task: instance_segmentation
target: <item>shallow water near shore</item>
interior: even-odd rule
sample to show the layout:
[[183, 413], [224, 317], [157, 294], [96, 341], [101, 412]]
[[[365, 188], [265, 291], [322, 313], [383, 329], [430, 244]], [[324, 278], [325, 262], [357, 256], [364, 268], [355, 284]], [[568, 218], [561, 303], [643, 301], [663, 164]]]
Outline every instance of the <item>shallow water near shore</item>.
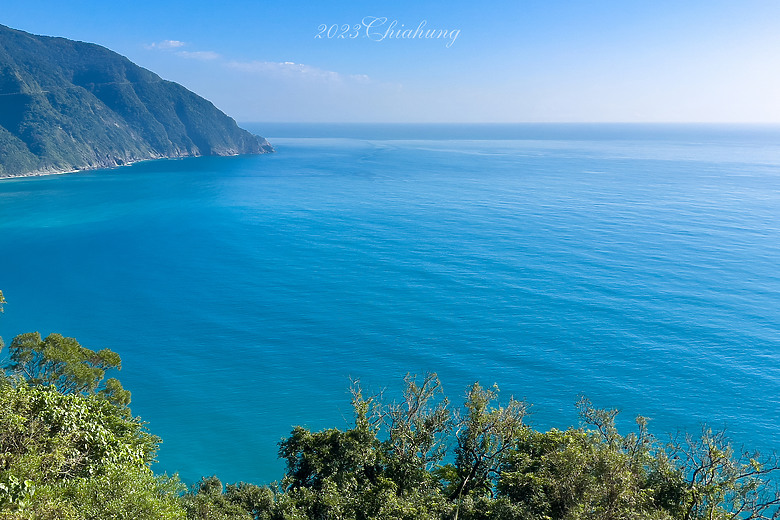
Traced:
[[769, 451], [777, 448], [780, 381], [780, 128], [764, 127], [577, 125], [376, 126], [364, 125], [261, 125], [249, 128], [268, 137], [278, 152], [272, 155], [152, 161], [114, 170], [2, 181], [0, 187], [0, 286], [8, 302], [0, 319], [0, 333], [7, 342], [16, 334], [35, 330], [72, 336], [89, 348], [112, 348], [123, 357], [120, 379], [133, 393], [132, 408], [163, 441], [156, 471], [179, 472], [187, 482], [215, 473], [225, 481], [271, 482], [284, 474], [275, 444], [297, 423], [316, 429], [349, 424], [349, 378], [358, 378], [370, 389], [399, 393], [404, 373], [437, 372], [454, 403], [475, 379], [533, 403], [531, 422], [540, 428], [578, 425], [574, 402], [583, 393], [598, 406], [623, 409], [621, 427], [626, 431], [637, 413], [651, 417], [650, 430], [662, 437], [680, 427], [695, 431], [702, 421], [728, 428], [734, 441]]

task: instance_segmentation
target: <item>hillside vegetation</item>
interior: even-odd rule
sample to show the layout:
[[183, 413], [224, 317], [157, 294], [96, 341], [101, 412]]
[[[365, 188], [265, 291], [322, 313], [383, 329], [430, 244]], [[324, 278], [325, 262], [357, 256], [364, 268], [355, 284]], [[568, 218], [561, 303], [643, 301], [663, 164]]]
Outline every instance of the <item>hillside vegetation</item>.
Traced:
[[266, 140], [239, 128], [235, 121], [220, 111], [211, 103], [178, 84], [165, 80], [116, 53], [97, 45], [60, 38], [37, 36], [0, 25], [0, 177], [61, 172], [75, 170], [112, 167], [147, 159], [207, 155], [257, 154], [273, 151]]

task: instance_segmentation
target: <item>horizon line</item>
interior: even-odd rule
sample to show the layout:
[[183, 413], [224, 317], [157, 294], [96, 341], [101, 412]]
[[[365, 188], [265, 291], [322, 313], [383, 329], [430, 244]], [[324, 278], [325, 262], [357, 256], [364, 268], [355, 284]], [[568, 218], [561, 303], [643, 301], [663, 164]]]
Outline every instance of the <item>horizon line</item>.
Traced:
[[301, 124], [314, 125], [319, 124], [326, 125], [347, 124], [351, 125], [364, 124], [405, 125], [533, 125], [688, 125], [711, 126], [739, 125], [748, 126], [780, 126], [780, 122], [722, 121], [718, 122], [706, 121], [580, 121], [525, 121], [507, 122], [485, 121], [470, 122], [466, 121], [459, 122], [445, 121], [407, 121], [403, 122], [395, 121], [271, 121], [234, 119], [239, 123], [264, 124]]

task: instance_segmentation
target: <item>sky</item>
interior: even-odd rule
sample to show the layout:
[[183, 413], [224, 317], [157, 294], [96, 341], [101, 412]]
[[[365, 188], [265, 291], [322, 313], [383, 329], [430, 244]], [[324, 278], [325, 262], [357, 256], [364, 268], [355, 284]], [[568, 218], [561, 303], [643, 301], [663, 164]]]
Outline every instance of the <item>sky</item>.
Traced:
[[780, 123], [780, 1], [771, 0], [495, 0], [487, 2], [448, 0], [266, 1], [144, 0], [5, 0], [0, 11], [0, 24], [34, 33], [98, 43], [205, 97], [240, 122], [711, 122]]

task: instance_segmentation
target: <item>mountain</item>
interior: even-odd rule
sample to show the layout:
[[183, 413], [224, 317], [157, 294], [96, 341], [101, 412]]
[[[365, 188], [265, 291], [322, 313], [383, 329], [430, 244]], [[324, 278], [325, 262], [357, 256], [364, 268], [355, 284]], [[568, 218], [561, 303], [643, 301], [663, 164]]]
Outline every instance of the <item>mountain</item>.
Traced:
[[111, 167], [148, 159], [208, 155], [260, 154], [273, 151], [271, 145], [264, 139], [239, 128], [235, 121], [216, 108], [213, 104], [176, 83], [165, 80], [116, 53], [98, 45], [59, 38], [34, 35], [0, 25], [0, 177], [32, 175]]

